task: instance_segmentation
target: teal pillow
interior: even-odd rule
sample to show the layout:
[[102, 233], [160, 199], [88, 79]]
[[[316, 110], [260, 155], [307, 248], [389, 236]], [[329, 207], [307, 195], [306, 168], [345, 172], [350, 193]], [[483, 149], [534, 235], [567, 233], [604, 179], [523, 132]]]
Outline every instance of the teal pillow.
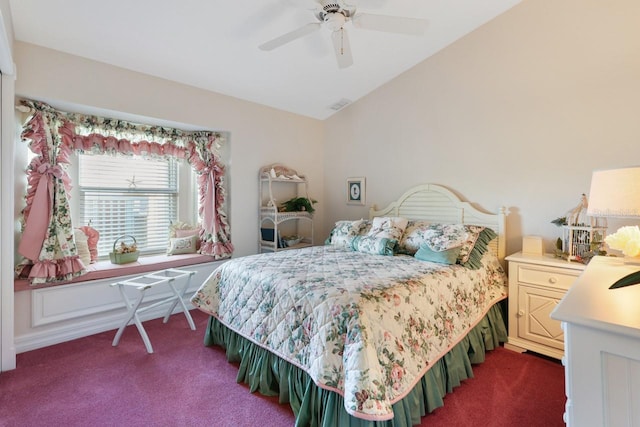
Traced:
[[488, 228], [484, 228], [480, 233], [476, 242], [473, 248], [470, 253], [467, 261], [460, 264], [468, 268], [476, 270], [482, 268], [482, 263], [481, 261], [484, 254], [488, 249], [488, 245], [497, 235], [492, 229]]
[[370, 236], [355, 236], [351, 242], [351, 248], [355, 251], [365, 253], [382, 255], [393, 256], [397, 245], [397, 240], [393, 239]]
[[441, 251], [436, 251], [432, 249], [425, 243], [423, 243], [418, 250], [414, 256], [417, 259], [424, 261], [428, 261], [436, 263], [451, 265], [456, 264], [458, 256], [461, 250], [461, 246], [443, 250]]

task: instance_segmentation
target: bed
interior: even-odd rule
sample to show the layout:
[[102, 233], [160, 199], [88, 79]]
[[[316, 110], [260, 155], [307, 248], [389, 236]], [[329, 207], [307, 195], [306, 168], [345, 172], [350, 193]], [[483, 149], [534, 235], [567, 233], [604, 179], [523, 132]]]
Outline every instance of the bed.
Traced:
[[204, 344], [225, 346], [228, 359], [239, 363], [238, 380], [248, 383], [251, 390], [279, 397], [281, 402], [290, 404], [296, 417], [296, 425], [350, 426], [408, 426], [419, 424], [422, 416], [443, 405], [443, 397], [464, 380], [473, 376], [471, 365], [484, 361], [485, 353], [507, 339], [502, 312], [507, 293], [507, 282], [503, 267], [505, 252], [505, 209], [493, 214], [484, 212], [461, 200], [447, 188], [433, 184], [423, 184], [409, 190], [384, 209], [371, 208], [369, 220], [337, 222], [325, 245], [235, 258], [217, 268], [192, 297], [192, 304], [211, 315]]

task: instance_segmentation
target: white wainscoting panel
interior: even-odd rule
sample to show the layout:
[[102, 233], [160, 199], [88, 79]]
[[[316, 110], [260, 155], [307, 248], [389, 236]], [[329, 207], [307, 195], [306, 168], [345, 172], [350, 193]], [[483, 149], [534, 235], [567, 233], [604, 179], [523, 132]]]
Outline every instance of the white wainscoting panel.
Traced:
[[[16, 352], [20, 353], [110, 330], [116, 330], [120, 325], [126, 312], [125, 305], [117, 288], [109, 285], [115, 282], [135, 277], [140, 275], [134, 275], [16, 292], [16, 327], [15, 342]], [[190, 298], [216, 267], [225, 261], [217, 261], [209, 263], [183, 267], [179, 269], [197, 272], [193, 277], [184, 298], [186, 306], [191, 308]], [[146, 292], [142, 307], [172, 295], [168, 286], [159, 286]], [[139, 316], [143, 321], [163, 317], [169, 305], [162, 305], [144, 312]], [[131, 297], [135, 298], [137, 290], [130, 289]], [[176, 306], [174, 313], [180, 312], [180, 307]], [[182, 316], [175, 321], [186, 321]]]
[[602, 354], [603, 386], [603, 400], [608, 403], [604, 406], [605, 411], [604, 418], [607, 426], [640, 426], [640, 405], [638, 405], [638, 400], [640, 396], [640, 361], [627, 357], [603, 351]]

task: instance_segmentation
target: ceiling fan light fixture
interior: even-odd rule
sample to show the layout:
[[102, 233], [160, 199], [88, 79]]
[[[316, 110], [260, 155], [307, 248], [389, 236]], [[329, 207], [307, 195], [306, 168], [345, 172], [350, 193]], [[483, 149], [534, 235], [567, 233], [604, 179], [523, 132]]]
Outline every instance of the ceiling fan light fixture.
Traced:
[[335, 2], [323, 0], [318, 3], [320, 3], [320, 8], [317, 10], [316, 15], [317, 19], [321, 21], [326, 21], [327, 16], [335, 14], [342, 14], [345, 18], [349, 18], [354, 15], [356, 10], [355, 6], [351, 6], [347, 4], [340, 4], [339, 2]]
[[325, 16], [324, 21], [328, 29], [333, 32], [342, 29], [347, 19], [342, 13], [337, 12], [335, 13], [330, 13]]

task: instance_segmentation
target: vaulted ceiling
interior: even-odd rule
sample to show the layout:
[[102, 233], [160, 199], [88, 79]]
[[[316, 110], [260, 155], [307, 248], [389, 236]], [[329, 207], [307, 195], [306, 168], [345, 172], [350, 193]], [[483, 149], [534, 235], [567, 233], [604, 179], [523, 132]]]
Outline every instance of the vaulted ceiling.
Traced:
[[16, 40], [38, 45], [306, 116], [322, 120], [337, 112], [337, 104], [355, 101], [517, 4], [519, 0], [346, 0], [339, 3], [323, 1], [323, 5], [345, 6], [359, 14], [387, 15], [427, 20], [426, 30], [419, 36], [376, 31], [356, 27], [350, 20], [343, 26], [351, 46], [353, 65], [339, 69], [330, 32], [326, 26], [269, 51], [258, 49], [261, 44], [311, 23], [319, 23], [315, 13], [321, 6], [317, 0], [145, 0], [10, 0]]

